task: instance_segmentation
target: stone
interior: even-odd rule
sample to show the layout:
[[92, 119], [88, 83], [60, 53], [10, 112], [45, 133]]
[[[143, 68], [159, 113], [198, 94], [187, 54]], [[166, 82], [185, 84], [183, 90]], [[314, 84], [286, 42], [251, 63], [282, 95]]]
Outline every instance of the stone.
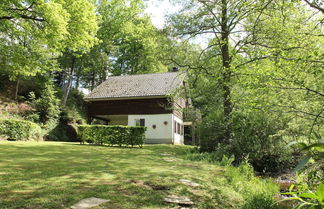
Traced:
[[165, 202], [170, 203], [175, 203], [182, 206], [190, 206], [194, 204], [188, 197], [179, 197], [175, 195], [171, 195], [169, 196], [168, 196], [165, 198], [164, 199]]
[[178, 161], [176, 159], [172, 158], [163, 158], [163, 160], [169, 162], [173, 162]]
[[171, 154], [167, 153], [163, 153], [159, 155], [163, 156], [171, 156]]
[[101, 204], [111, 201], [109, 200], [103, 199], [92, 197], [91, 198], [87, 198], [82, 200], [70, 207], [72, 209], [87, 209], [98, 206]]
[[290, 180], [277, 180], [275, 181], [279, 184], [281, 192], [282, 191], [289, 191], [290, 186], [293, 184], [295, 184], [295, 182]]
[[178, 180], [181, 182], [179, 183], [181, 183], [188, 186], [195, 187], [199, 187], [200, 185], [200, 184], [193, 182], [189, 180], [183, 179]]
[[199, 208], [191, 207], [181, 207], [178, 209], [197, 209]]

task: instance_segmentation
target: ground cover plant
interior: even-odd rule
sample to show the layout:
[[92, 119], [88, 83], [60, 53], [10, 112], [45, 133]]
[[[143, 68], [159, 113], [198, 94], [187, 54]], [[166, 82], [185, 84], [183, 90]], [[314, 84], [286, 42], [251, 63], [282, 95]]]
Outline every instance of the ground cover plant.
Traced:
[[[81, 145], [77, 143], [51, 142], [16, 142], [0, 141], [0, 207], [6, 209], [19, 208], [68, 208], [83, 198], [96, 197], [112, 200], [97, 208], [176, 208], [178, 206], [163, 202], [163, 198], [169, 195], [187, 196], [195, 203], [196, 208], [256, 208], [252, 205], [258, 203], [266, 207], [265, 202], [273, 208], [277, 208], [272, 198], [278, 190], [277, 186], [269, 180], [264, 180], [253, 176], [248, 165], [240, 167], [222, 166], [205, 162], [192, 161], [185, 158], [191, 147], [186, 146], [156, 145], [146, 145], [142, 148], [125, 148], [88, 145]], [[180, 183], [179, 179], [186, 179], [199, 183], [199, 187], [192, 188]]]

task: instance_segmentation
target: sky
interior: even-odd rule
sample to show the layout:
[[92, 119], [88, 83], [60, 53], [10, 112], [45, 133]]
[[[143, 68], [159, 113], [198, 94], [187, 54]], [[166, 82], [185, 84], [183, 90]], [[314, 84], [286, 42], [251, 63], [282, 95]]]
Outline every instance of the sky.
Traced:
[[[157, 29], [162, 29], [164, 25], [165, 23], [166, 25], [166, 18], [165, 16], [176, 12], [180, 10], [182, 8], [178, 5], [170, 4], [170, 0], [144, 0], [146, 4], [147, 8], [146, 8], [145, 12], [151, 16], [151, 20], [155, 27], [159, 28]], [[206, 48], [208, 46], [208, 42], [209, 38], [208, 35], [200, 35], [202, 36], [197, 36], [197, 37], [190, 40], [191, 43], [197, 44], [201, 46], [202, 48]]]
[[170, 0], [146, 0], [145, 2], [147, 6], [145, 12], [151, 16], [151, 20], [154, 25], [159, 29], [162, 29], [165, 23], [166, 23], [165, 16], [169, 14], [171, 14], [179, 10], [179, 6], [172, 5], [169, 1]]

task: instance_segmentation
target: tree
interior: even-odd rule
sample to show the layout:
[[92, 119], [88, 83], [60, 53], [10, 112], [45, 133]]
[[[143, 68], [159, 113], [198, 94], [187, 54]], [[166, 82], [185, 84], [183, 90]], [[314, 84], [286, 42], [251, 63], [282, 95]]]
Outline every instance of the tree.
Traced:
[[208, 47], [202, 51], [202, 54], [206, 53], [210, 49], [218, 53], [210, 54], [213, 57], [221, 57], [221, 63], [220, 69], [212, 69], [220, 72], [220, 80], [222, 92], [223, 114], [223, 121], [225, 125], [225, 129], [223, 137], [224, 143], [230, 144], [231, 140], [231, 133], [232, 129], [231, 118], [231, 114], [233, 110], [233, 104], [231, 96], [232, 78], [236, 64], [241, 56], [241, 49], [245, 44], [246, 36], [240, 35], [240, 31], [244, 28], [245, 21], [248, 19], [249, 15], [260, 12], [267, 6], [268, 2], [264, 1], [259, 2], [251, 0], [246, 1], [240, 0], [189, 0], [185, 2], [184, 9], [178, 14], [172, 17], [171, 19], [175, 34], [186, 37], [191, 38], [204, 34], [211, 38], [211, 40]]
[[[263, 16], [251, 16], [249, 21], [253, 22], [247, 27], [250, 31], [254, 30], [258, 32], [252, 35], [246, 48], [251, 59], [256, 59], [261, 57], [266, 58], [257, 62], [249, 63], [242, 69], [241, 76], [241, 82], [246, 84], [247, 92], [253, 89], [249, 98], [250, 104], [255, 108], [267, 109], [269, 111], [283, 113], [288, 117], [292, 118], [289, 123], [289, 127], [286, 132], [290, 131], [292, 135], [310, 139], [316, 136], [312, 134], [324, 134], [321, 130], [324, 124], [323, 117], [323, 102], [324, 98], [323, 79], [323, 52], [324, 42], [321, 36], [322, 30], [320, 23], [323, 19], [323, 15], [301, 3], [297, 3], [293, 2], [279, 2], [269, 5], [269, 9], [264, 11]], [[257, 18], [264, 25], [252, 26]], [[264, 91], [263, 95], [258, 98], [252, 95], [260, 94]]]
[[[280, 114], [285, 112], [285, 117], [299, 120], [308, 118], [311, 123], [306, 126], [311, 129], [321, 127], [323, 110], [323, 91], [321, 83], [323, 83], [323, 74], [322, 70], [323, 62], [323, 41], [320, 26], [323, 16], [315, 10], [308, 8], [306, 4], [296, 1], [278, 1], [274, 0], [256, 1], [206, 0], [191, 0], [185, 2], [183, 10], [171, 18], [174, 35], [190, 39], [202, 35], [207, 39], [209, 44], [207, 48], [203, 49], [195, 62], [188, 63], [179, 61], [178, 65], [191, 68], [193, 80], [198, 77], [201, 82], [212, 82], [206, 85], [211, 87], [207, 91], [213, 90], [215, 95], [222, 94], [221, 102], [224, 127], [223, 142], [230, 143], [232, 135], [232, 115], [234, 111], [246, 111], [261, 110]], [[204, 98], [205, 102], [210, 104], [214, 100]]]
[[68, 47], [72, 51], [85, 50], [91, 48], [97, 39], [95, 37], [97, 29], [96, 17], [93, 4], [87, 0], [65, 1], [53, 0], [49, 1], [29, 0], [5, 0], [0, 2], [0, 48], [3, 52], [0, 56], [1, 62], [0, 66], [2, 70], [6, 72], [12, 80], [17, 80], [17, 86], [16, 95], [18, 91], [19, 78], [25, 76], [33, 76], [40, 73], [57, 69], [55, 58], [64, 50]]
[[153, 72], [166, 71], [166, 68], [160, 58], [160, 40], [163, 36], [152, 24], [149, 17], [144, 14], [144, 5], [142, 0], [128, 1], [130, 0], [114, 0], [110, 1], [100, 1], [98, 8], [98, 12], [102, 15], [102, 20], [98, 34], [99, 38], [102, 40], [101, 49], [111, 58], [114, 70], [112, 73], [117, 75], [124, 74], [132, 74], [148, 72]]

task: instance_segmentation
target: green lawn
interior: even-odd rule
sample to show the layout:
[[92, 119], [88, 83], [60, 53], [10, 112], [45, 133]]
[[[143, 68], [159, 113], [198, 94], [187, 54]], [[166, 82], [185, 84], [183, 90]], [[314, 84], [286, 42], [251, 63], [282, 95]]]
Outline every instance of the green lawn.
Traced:
[[[0, 141], [0, 208], [17, 208], [40, 209], [51, 208], [56, 209], [69, 207], [83, 198], [94, 197], [108, 199], [112, 201], [97, 208], [176, 208], [175, 205], [164, 203], [162, 198], [170, 194], [190, 197], [195, 203], [197, 208], [241, 208], [246, 201], [247, 193], [251, 190], [258, 194], [258, 188], [262, 189], [267, 188], [272, 192], [277, 189], [272, 183], [252, 177], [253, 181], [251, 179], [235, 181], [233, 175], [234, 168], [218, 166], [203, 162], [190, 161], [185, 159], [185, 153], [192, 148], [185, 146], [159, 145], [146, 145], [143, 149], [135, 148], [119, 148], [85, 145], [80, 145], [76, 143], [48, 142], [10, 142]], [[179, 179], [189, 179], [202, 185], [198, 188], [192, 188], [179, 183]], [[176, 160], [172, 162], [165, 161], [165, 159]]]

